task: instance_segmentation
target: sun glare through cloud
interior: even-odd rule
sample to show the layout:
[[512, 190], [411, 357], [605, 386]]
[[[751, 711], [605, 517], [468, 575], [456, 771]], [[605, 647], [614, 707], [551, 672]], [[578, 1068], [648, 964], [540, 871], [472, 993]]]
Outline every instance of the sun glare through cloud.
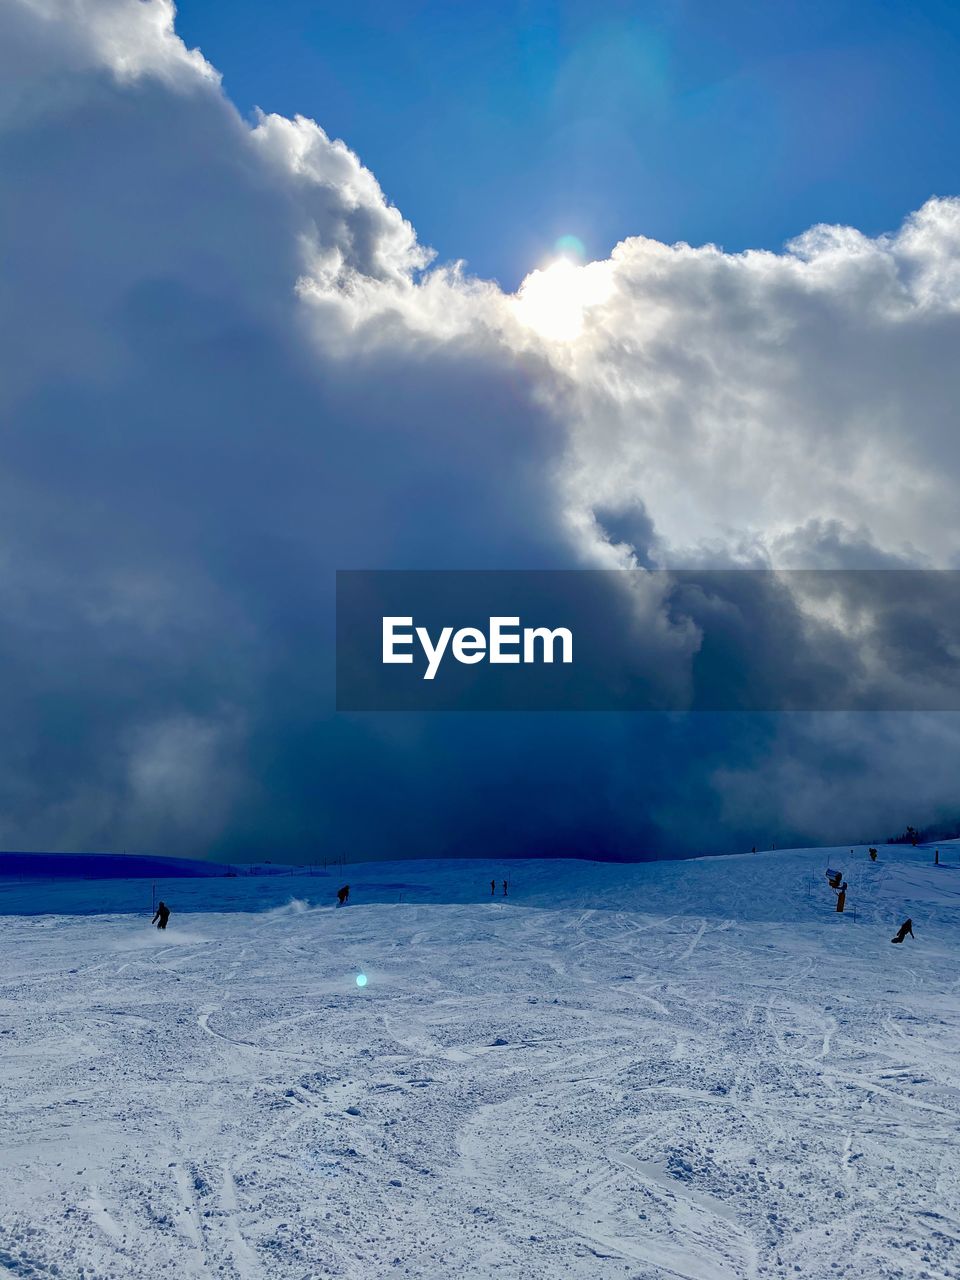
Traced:
[[583, 330], [585, 315], [590, 307], [603, 303], [610, 295], [613, 286], [608, 263], [592, 263], [581, 266], [567, 257], [561, 257], [545, 267], [533, 271], [522, 281], [514, 300], [516, 314], [522, 323], [543, 338], [559, 342], [570, 342], [578, 338]]

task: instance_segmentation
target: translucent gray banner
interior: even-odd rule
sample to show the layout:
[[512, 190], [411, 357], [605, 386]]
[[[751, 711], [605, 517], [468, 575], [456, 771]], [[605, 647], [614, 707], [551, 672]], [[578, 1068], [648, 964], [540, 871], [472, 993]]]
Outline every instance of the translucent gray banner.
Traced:
[[960, 572], [934, 570], [432, 571], [342, 571], [337, 574], [337, 709], [345, 711], [642, 710], [689, 711], [960, 710]]

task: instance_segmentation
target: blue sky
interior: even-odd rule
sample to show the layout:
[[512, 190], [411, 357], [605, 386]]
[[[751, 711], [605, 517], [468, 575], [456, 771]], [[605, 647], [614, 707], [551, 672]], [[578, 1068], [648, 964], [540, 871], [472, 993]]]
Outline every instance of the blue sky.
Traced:
[[473, 271], [513, 288], [565, 232], [581, 237], [590, 257], [602, 257], [627, 234], [721, 244], [726, 249], [774, 248], [818, 221], [851, 223], [870, 235], [893, 228], [929, 196], [957, 191], [956, 123], [960, 90], [960, 9], [947, 3], [700, 3], [671, 0], [641, 4], [561, 2], [454, 4], [433, 0], [358, 0], [348, 7], [300, 0], [181, 0], [177, 29], [222, 71], [226, 90], [240, 108], [308, 114], [358, 152], [393, 201], [444, 259], [465, 257]]

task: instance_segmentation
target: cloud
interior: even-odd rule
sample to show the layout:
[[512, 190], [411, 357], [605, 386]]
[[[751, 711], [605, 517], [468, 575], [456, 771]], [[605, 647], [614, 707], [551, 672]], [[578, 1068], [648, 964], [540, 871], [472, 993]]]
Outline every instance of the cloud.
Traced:
[[[313, 856], [320, 846], [361, 854], [667, 851], [754, 842], [759, 791], [800, 838], [829, 824], [814, 785], [822, 730], [797, 735], [766, 719], [587, 716], [337, 717], [332, 713], [331, 614], [335, 568], [957, 564], [949, 501], [959, 468], [952, 424], [960, 278], [960, 202], [934, 200], [888, 238], [818, 227], [778, 255], [625, 240], [606, 262], [542, 273], [514, 297], [435, 258], [350, 149], [307, 118], [239, 117], [209, 63], [175, 36], [173, 6], [160, 0], [10, 0], [0, 15], [0, 235], [7, 249], [1, 305], [0, 408], [6, 427], [0, 461], [1, 704], [9, 731], [0, 747], [0, 831], [7, 846], [133, 848], [238, 856]], [[915, 818], [913, 777], [931, 813], [952, 803], [947, 779], [925, 765], [957, 733], [952, 722], [922, 735], [911, 769], [876, 774], [893, 827]], [[670, 594], [651, 584], [637, 604], [667, 662], [688, 663], [703, 618], [669, 616]], [[729, 601], [744, 663], [785, 630], [771, 604], [761, 633], [754, 600]], [[828, 812], [873, 831], [875, 789], [862, 780], [852, 807], [838, 793]], [[848, 765], [868, 779], [871, 738], [852, 734]], [[883, 760], [914, 732], [904, 717], [884, 729]]]
[[637, 237], [620, 244], [607, 264], [608, 298], [591, 309], [582, 338], [562, 356], [568, 382], [563, 404], [574, 431], [567, 471], [571, 523], [590, 534], [590, 510], [627, 511], [641, 504], [655, 528], [657, 560], [665, 564], [701, 563], [705, 554], [809, 568], [801, 530], [829, 526], [845, 567], [871, 564], [879, 553], [915, 563], [955, 566], [960, 552], [958, 532], [947, 514], [960, 460], [950, 422], [960, 385], [954, 353], [960, 338], [960, 201], [932, 200], [896, 233], [871, 240], [850, 228], [816, 227], [779, 253], [726, 254], [714, 247], [668, 246]]

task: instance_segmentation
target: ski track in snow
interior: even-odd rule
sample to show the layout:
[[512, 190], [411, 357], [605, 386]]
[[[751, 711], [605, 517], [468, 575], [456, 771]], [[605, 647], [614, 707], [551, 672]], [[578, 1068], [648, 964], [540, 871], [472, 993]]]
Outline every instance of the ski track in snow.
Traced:
[[[357, 868], [350, 907], [176, 915], [163, 936], [132, 915], [0, 917], [0, 1277], [116, 1280], [161, 1275], [199, 1280], [368, 1280], [379, 1277], [553, 1280], [949, 1279], [960, 1276], [959, 868], [931, 868], [914, 851], [884, 850], [880, 864], [865, 866], [862, 850], [842, 860], [859, 916], [837, 917], [822, 879], [825, 851], [611, 868], [582, 863], [516, 864], [509, 901], [483, 896], [492, 872], [483, 864], [404, 864], [403, 875], [450, 887], [451, 902], [433, 901], [362, 901], [362, 878], [400, 879], [395, 868]], [[893, 926], [912, 913], [918, 939], [891, 948]], [[314, 897], [329, 900], [328, 883], [313, 881]]]

